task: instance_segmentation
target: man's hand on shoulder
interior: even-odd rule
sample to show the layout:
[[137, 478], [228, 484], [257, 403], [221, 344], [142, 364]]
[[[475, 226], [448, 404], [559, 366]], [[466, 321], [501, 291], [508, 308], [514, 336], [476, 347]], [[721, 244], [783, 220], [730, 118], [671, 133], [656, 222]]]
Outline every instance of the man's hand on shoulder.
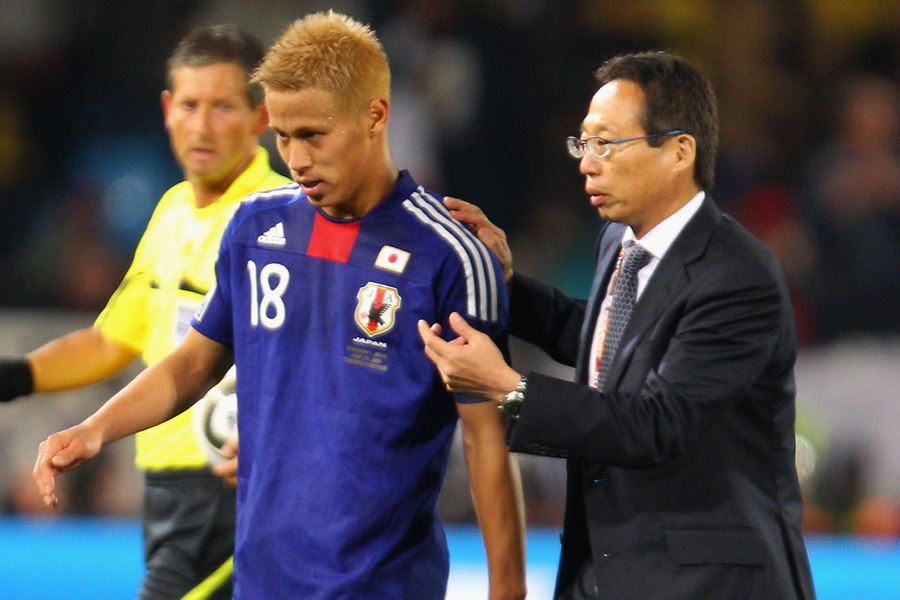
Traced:
[[503, 270], [505, 279], [507, 283], [513, 278], [513, 263], [511, 251], [508, 244], [505, 232], [490, 221], [478, 206], [453, 197], [445, 197], [444, 206], [449, 210], [452, 217], [462, 223], [468, 226], [494, 254], [498, 259]]

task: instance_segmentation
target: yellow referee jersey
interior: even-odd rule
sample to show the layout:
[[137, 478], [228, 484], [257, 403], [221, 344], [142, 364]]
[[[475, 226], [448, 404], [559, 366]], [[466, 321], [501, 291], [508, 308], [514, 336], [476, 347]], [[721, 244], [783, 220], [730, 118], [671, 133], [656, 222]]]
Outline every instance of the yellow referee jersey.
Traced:
[[[277, 187], [290, 181], [270, 168], [268, 152], [260, 146], [250, 165], [237, 178], [218, 201], [203, 208], [196, 208], [192, 189], [187, 180], [175, 185], [164, 194], [154, 211], [135, 253], [132, 263], [119, 287], [94, 324], [107, 336], [138, 351], [146, 364], [153, 364], [172, 351], [187, 332], [192, 317], [214, 280], [214, 266], [223, 232], [241, 199], [252, 193]], [[206, 458], [194, 437], [190, 410], [170, 420], [136, 435], [136, 462], [139, 467], [153, 471], [183, 468], [200, 468], [206, 464]]]

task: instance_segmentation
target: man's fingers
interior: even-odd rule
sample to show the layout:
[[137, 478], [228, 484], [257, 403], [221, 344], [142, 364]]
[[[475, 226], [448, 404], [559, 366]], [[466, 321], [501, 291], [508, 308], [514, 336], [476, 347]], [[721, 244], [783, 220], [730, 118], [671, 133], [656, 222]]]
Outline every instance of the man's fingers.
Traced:
[[436, 324], [429, 326], [427, 322], [421, 319], [417, 323], [417, 327], [426, 349], [431, 348], [445, 342], [439, 335], [441, 330], [440, 325]]
[[55, 494], [55, 474], [57, 470], [52, 464], [52, 460], [59, 448], [59, 443], [52, 436], [39, 445], [39, 453], [33, 471], [33, 476], [39, 492], [45, 505], [49, 507], [56, 507], [58, 504], [58, 500]]
[[447, 209], [452, 211], [459, 210], [471, 211], [471, 209], [481, 210], [476, 206], [461, 199], [449, 196], [446, 196], [444, 200], [444, 205]]
[[449, 321], [451, 328], [465, 340], [469, 340], [480, 333], [479, 331], [470, 326], [460, 314], [456, 312], [452, 312], [449, 317]]
[[237, 456], [239, 446], [239, 442], [237, 437], [232, 437], [225, 441], [225, 442], [220, 449], [220, 452], [225, 456], [229, 458], [233, 458]]
[[221, 463], [217, 464], [212, 467], [214, 474], [221, 478], [226, 484], [232, 487], [237, 487], [238, 459], [235, 457]]
[[451, 216], [457, 220], [471, 227], [476, 232], [490, 223], [479, 207], [459, 199], [451, 197], [446, 197], [444, 201], [444, 206], [451, 212]]

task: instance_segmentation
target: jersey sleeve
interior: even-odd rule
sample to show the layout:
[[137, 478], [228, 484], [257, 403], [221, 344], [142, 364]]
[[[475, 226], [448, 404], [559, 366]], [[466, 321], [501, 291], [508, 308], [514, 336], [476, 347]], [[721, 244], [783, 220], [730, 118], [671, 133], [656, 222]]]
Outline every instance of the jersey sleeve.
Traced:
[[136, 249], [130, 266], [118, 287], [94, 322], [94, 327], [98, 328], [104, 335], [142, 354], [146, 348], [150, 327], [148, 320], [149, 309], [154, 282], [152, 262], [154, 230], [160, 215], [166, 208], [168, 196], [168, 192], [158, 204]]
[[139, 353], [143, 352], [148, 332], [148, 324], [146, 318], [152, 277], [149, 273], [130, 270], [125, 276], [119, 286], [95, 321], [94, 326], [106, 336], [126, 346]]
[[[444, 265], [445, 272], [438, 279], [439, 306], [442, 337], [449, 341], [457, 336], [449, 324], [449, 315], [453, 312], [460, 313], [471, 326], [488, 335], [498, 347], [509, 362], [508, 329], [510, 318], [508, 293], [502, 269], [496, 257], [476, 236], [467, 235], [462, 240], [461, 248]], [[465, 394], [454, 394], [454, 400], [459, 403], [472, 403], [488, 401], [484, 397]]]

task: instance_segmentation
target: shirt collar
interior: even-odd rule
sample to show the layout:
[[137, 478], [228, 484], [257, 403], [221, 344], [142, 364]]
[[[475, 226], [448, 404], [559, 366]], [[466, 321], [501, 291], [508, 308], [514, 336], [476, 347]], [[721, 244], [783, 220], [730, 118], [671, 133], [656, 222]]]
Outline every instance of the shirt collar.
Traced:
[[[689, 221], [699, 209], [705, 197], [705, 192], [701, 190], [681, 208], [661, 222], [652, 229], [639, 240], [640, 245], [652, 254], [654, 258], [661, 259]], [[623, 237], [623, 245], [630, 241], [639, 242], [630, 226], [625, 229]]]
[[258, 146], [254, 156], [247, 168], [242, 172], [238, 176], [225, 192], [220, 200], [240, 199], [258, 190], [259, 183], [267, 176], [270, 170], [269, 154], [264, 147]]

